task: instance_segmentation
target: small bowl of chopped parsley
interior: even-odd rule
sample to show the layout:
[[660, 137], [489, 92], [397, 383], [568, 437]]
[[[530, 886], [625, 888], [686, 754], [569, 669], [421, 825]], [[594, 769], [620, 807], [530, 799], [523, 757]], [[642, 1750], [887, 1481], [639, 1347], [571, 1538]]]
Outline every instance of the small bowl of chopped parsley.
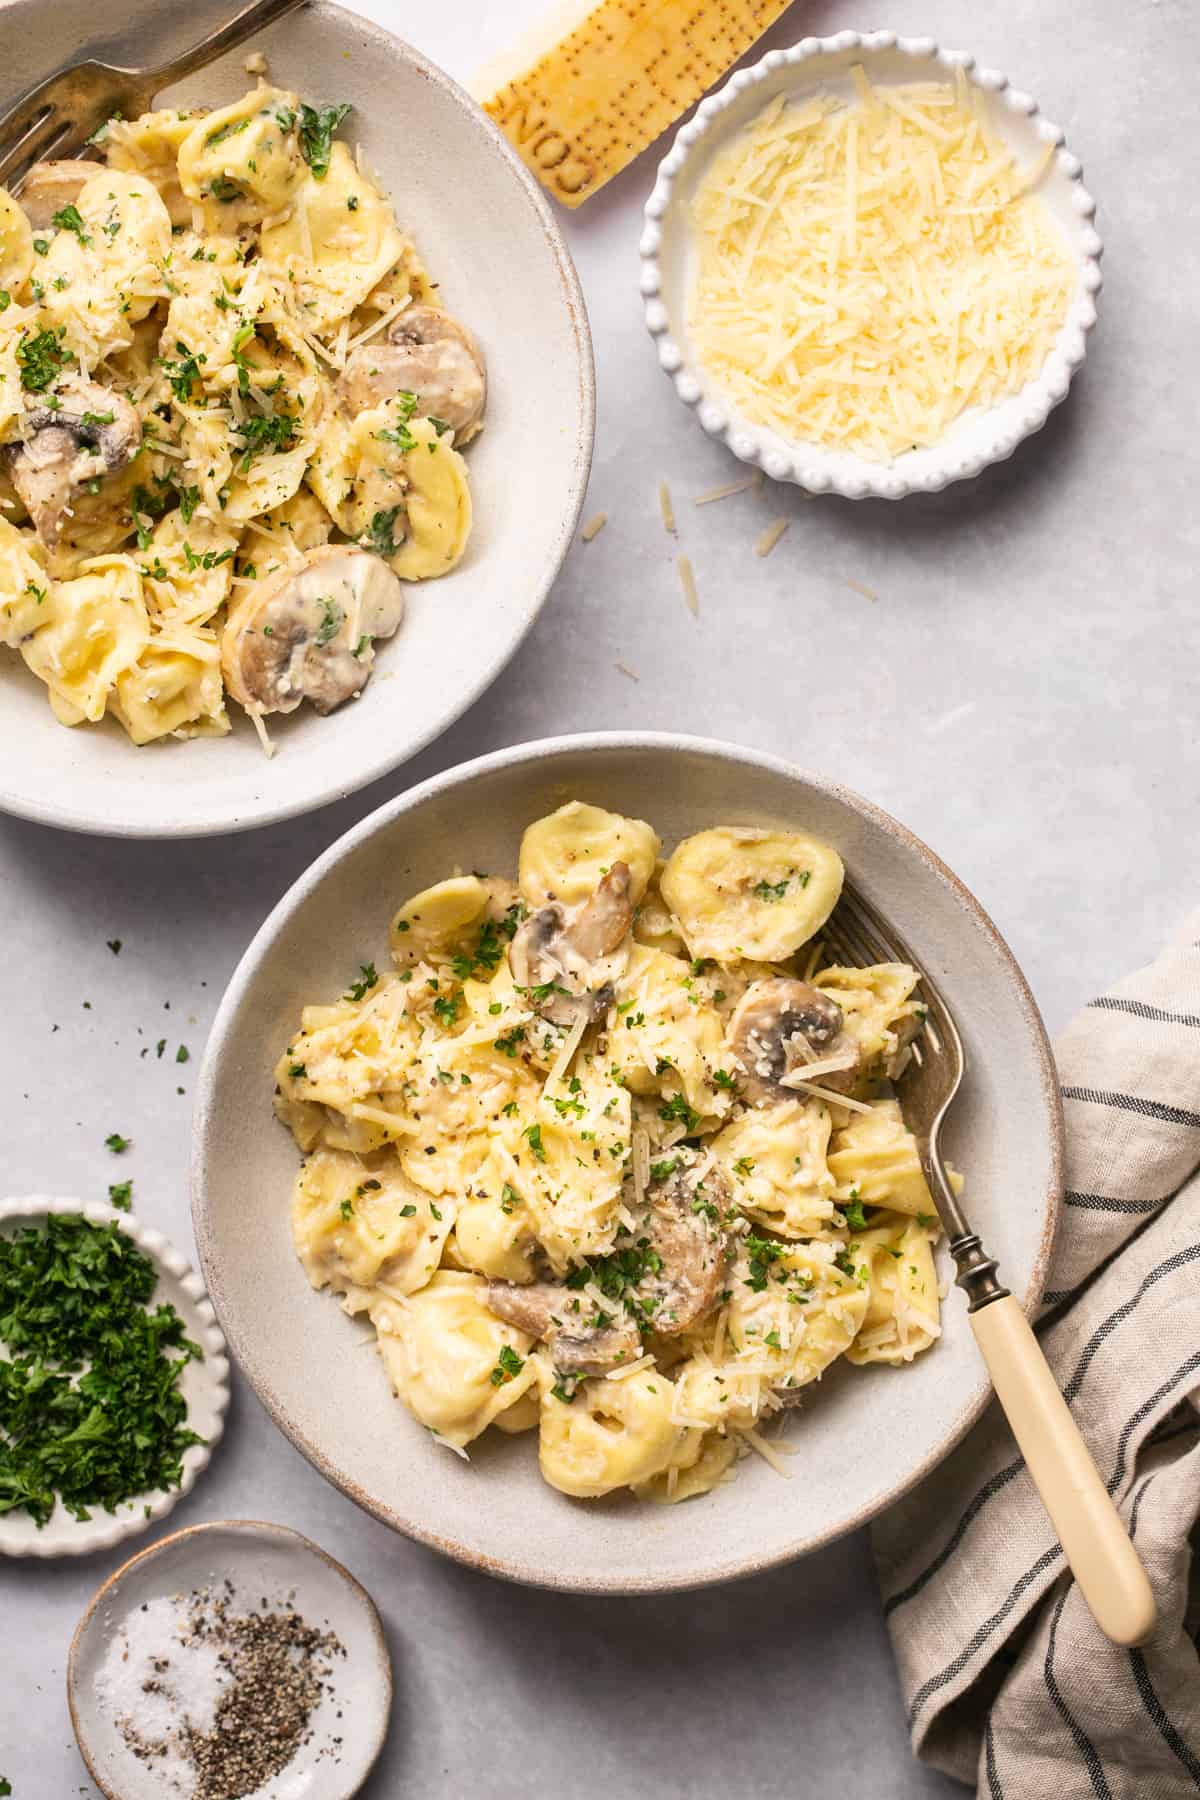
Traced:
[[198, 1277], [165, 1238], [114, 1207], [36, 1196], [0, 1202], [0, 1554], [54, 1556], [104, 1549], [166, 1514], [207, 1464], [222, 1429], [228, 1400], [228, 1367], [224, 1341]]

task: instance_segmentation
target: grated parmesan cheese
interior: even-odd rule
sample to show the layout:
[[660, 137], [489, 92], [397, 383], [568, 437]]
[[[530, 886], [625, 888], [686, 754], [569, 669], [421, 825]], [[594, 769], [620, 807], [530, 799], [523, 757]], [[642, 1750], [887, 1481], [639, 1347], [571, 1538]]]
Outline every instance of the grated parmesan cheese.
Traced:
[[608, 516], [606, 512], [599, 512], [591, 517], [581, 530], [581, 540], [586, 543], [591, 542], [605, 526]]
[[693, 568], [689, 557], [681, 555], [678, 559], [678, 569], [685, 602], [693, 617], [698, 617], [699, 609], [698, 593]]
[[677, 536], [677, 528], [672, 499], [668, 485], [664, 479], [658, 483], [658, 496], [661, 515], [664, 528], [671, 536]]
[[713, 164], [692, 205], [699, 259], [688, 324], [697, 356], [745, 416], [793, 442], [807, 441], [881, 460], [939, 440], [967, 407], [986, 407], [1021, 388], [1043, 364], [1065, 315], [1075, 280], [1074, 265], [1057, 227], [1031, 187], [1041, 169], [1024, 173], [988, 123], [982, 104], [964, 80], [873, 89], [856, 68], [857, 102], [822, 94], [795, 106], [779, 95]]
[[788, 529], [789, 521], [783, 517], [776, 520], [763, 532], [754, 545], [755, 554], [761, 558], [768, 556]]

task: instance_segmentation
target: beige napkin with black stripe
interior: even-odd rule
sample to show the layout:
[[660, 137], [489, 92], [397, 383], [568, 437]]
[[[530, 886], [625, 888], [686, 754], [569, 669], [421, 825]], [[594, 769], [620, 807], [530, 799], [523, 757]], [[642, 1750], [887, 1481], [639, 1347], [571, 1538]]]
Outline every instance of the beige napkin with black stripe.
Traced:
[[934, 1475], [875, 1524], [877, 1569], [917, 1755], [995, 1800], [1158, 1800], [1200, 1793], [1200, 1572], [1193, 1562], [1200, 1496], [1200, 912], [1154, 963], [1085, 1008], [1055, 1045], [1066, 1113], [1068, 1189], [1038, 1336], [1145, 1563], [1159, 1604], [1159, 1629], [1144, 1649], [1120, 1651], [1103, 1638], [1084, 1605], [1001, 1413], [996, 1404]]

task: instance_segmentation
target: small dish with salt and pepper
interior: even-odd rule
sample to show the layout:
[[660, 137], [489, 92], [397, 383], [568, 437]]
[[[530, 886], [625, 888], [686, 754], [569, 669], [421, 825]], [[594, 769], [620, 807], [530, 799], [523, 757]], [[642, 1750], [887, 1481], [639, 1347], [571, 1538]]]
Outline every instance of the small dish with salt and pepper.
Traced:
[[345, 1568], [305, 1537], [281, 1525], [240, 1520], [204, 1524], [170, 1535], [130, 1560], [99, 1589], [77, 1627], [67, 1663], [68, 1702], [79, 1747], [90, 1774], [109, 1800], [350, 1800], [374, 1765], [386, 1736], [392, 1692], [390, 1659], [379, 1616], [369, 1595]]

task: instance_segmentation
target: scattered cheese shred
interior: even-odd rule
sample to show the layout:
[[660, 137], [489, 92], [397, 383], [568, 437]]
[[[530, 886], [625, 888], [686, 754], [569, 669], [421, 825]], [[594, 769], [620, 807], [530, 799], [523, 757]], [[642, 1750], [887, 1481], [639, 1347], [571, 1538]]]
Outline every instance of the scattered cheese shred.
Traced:
[[762, 471], [755, 471], [746, 477], [732, 482], [720, 485], [695, 497], [694, 504], [699, 506], [710, 504], [747, 491], [761, 484]]
[[688, 324], [696, 355], [744, 416], [794, 442], [807, 441], [881, 460], [938, 441], [966, 408], [989, 406], [1021, 388], [1041, 367], [1062, 324], [1075, 283], [1073, 260], [1044, 203], [1029, 190], [1042, 168], [1023, 171], [988, 122], [984, 103], [967, 84], [924, 83], [874, 89], [856, 69], [857, 102], [822, 94], [790, 107], [780, 94], [713, 163], [692, 204], [699, 259]]
[[592, 541], [605, 526], [608, 516], [606, 512], [599, 512], [586, 522], [582, 529], [581, 534], [582, 541], [586, 543]]
[[788, 529], [789, 521], [783, 517], [774, 521], [760, 536], [757, 540], [754, 547], [756, 555], [760, 557], [768, 556]]
[[698, 617], [699, 609], [699, 598], [693, 568], [689, 557], [681, 555], [678, 559], [678, 567], [681, 584], [686, 605], [694, 617]]
[[658, 491], [659, 504], [664, 528], [671, 535], [677, 535], [677, 529], [672, 500], [668, 485], [665, 480], [659, 482]]
[[622, 662], [618, 661], [615, 665], [616, 670], [630, 680], [636, 683], [640, 682], [640, 677], [630, 668]]
[[878, 593], [867, 585], [849, 578], [844, 578], [845, 585], [872, 602], [878, 602]]

